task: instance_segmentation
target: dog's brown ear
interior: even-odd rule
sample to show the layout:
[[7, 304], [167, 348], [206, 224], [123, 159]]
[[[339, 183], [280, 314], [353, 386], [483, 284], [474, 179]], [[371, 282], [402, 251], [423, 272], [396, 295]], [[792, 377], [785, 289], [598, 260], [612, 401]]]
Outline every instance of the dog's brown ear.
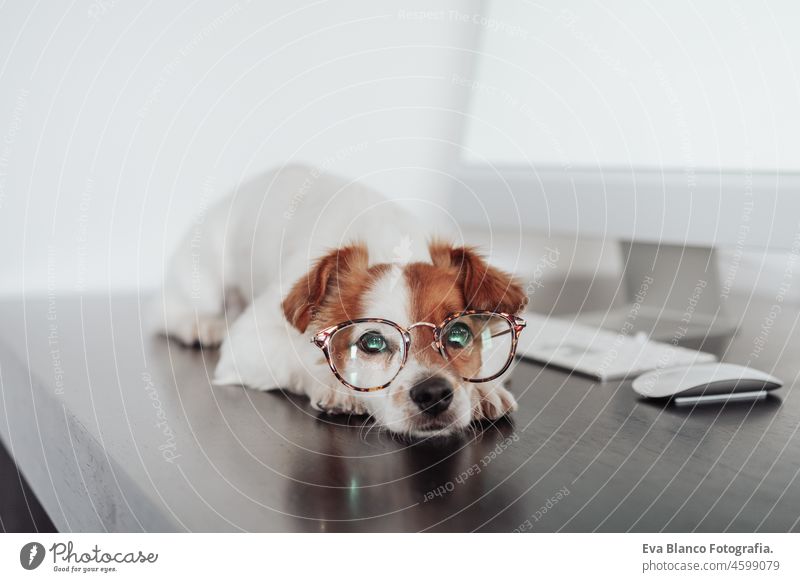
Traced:
[[441, 242], [433, 242], [428, 246], [433, 265], [444, 267], [452, 267], [459, 270], [458, 280], [462, 287], [467, 309], [498, 311], [513, 314], [520, 312], [526, 306], [527, 298], [522, 287], [512, 276], [499, 269], [488, 265], [481, 255], [472, 247], [457, 247]]
[[286, 319], [302, 333], [305, 332], [327, 295], [337, 288], [338, 282], [345, 274], [357, 269], [366, 269], [368, 265], [368, 252], [365, 246], [361, 244], [355, 244], [331, 251], [318, 260], [307, 274], [297, 281], [283, 301], [282, 306]]

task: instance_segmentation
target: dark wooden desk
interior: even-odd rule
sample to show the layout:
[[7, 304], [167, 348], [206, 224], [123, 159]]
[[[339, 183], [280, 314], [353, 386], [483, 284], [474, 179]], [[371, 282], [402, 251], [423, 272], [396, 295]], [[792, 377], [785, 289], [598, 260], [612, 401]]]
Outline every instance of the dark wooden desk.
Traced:
[[[333, 418], [315, 413], [304, 399], [234, 388], [210, 388], [209, 379], [217, 353], [192, 351], [146, 335], [140, 326], [141, 306], [135, 297], [54, 297], [2, 303], [0, 435], [59, 530], [164, 531], [417, 531], [421, 530], [480, 531], [799, 531], [800, 510], [800, 399], [794, 390], [800, 365], [794, 330], [799, 312], [784, 310], [755, 365], [782, 377], [788, 384], [763, 403], [679, 409], [641, 401], [626, 383], [599, 384], [584, 378], [520, 362], [512, 380], [521, 407], [511, 420], [484, 427], [483, 433], [445, 442], [399, 442], [360, 418]], [[724, 354], [727, 361], [746, 362], [769, 304], [744, 309], [743, 326]]]

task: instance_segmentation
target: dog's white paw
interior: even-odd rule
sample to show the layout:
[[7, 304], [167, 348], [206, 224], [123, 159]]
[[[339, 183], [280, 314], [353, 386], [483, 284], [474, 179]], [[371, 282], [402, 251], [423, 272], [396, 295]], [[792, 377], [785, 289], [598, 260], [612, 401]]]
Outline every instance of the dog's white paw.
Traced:
[[200, 347], [217, 347], [221, 344], [227, 333], [227, 323], [224, 317], [220, 316], [206, 315], [196, 315], [192, 316], [187, 316], [186, 321], [182, 325], [174, 327], [170, 332], [185, 344], [189, 346]]
[[193, 345], [198, 344], [204, 347], [218, 347], [227, 335], [228, 327], [225, 317], [208, 316], [198, 317], [195, 325], [193, 334], [194, 338], [192, 342]]
[[352, 414], [361, 415], [368, 413], [363, 403], [358, 400], [351, 390], [344, 388], [318, 387], [310, 391], [309, 397], [312, 407], [316, 410], [330, 414]]
[[177, 339], [185, 345], [196, 347], [218, 347], [227, 335], [228, 328], [226, 319], [220, 315], [205, 315], [193, 313], [188, 313], [179, 317], [174, 317], [165, 328], [166, 334]]
[[485, 419], [492, 420], [497, 419], [517, 410], [518, 405], [513, 395], [505, 388], [501, 384], [488, 383], [476, 384], [476, 392], [477, 396], [473, 408], [473, 415], [475, 419]]

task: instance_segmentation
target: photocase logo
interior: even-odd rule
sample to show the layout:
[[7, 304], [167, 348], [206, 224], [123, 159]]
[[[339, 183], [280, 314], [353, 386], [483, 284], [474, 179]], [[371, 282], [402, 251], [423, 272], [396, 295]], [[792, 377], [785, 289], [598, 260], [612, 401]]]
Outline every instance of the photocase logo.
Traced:
[[40, 566], [44, 559], [46, 551], [43, 545], [37, 542], [30, 542], [23, 546], [20, 552], [20, 562], [23, 568], [27, 570], [32, 570]]

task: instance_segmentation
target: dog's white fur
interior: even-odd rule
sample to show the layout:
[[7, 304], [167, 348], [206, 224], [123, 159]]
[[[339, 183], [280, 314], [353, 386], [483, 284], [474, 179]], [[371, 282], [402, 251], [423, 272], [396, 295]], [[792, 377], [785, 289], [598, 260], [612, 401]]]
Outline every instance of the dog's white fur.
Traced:
[[223, 345], [213, 381], [216, 385], [238, 384], [259, 390], [284, 389], [308, 396], [314, 408], [331, 412], [369, 413], [379, 423], [396, 432], [416, 434], [446, 433], [466, 426], [473, 418], [502, 416], [517, 407], [514, 398], [499, 382], [472, 384], [454, 392], [454, 399], [447, 413], [447, 426], [422, 427], [419, 411], [408, 398], [392, 397], [400, 391], [407, 392], [423, 370], [413, 357], [387, 390], [366, 394], [357, 393], [343, 386], [330, 371], [320, 350], [309, 341], [315, 330], [313, 324], [302, 334], [287, 321], [280, 305], [291, 288], [325, 252], [358, 240], [367, 244], [370, 263], [396, 264], [375, 286], [366, 299], [364, 316], [386, 318], [405, 326], [412, 324], [409, 312], [409, 295], [401, 270], [404, 263], [430, 260], [427, 244], [432, 233], [424, 232], [419, 220], [365, 185], [325, 174], [313, 168], [292, 165], [262, 175], [243, 186], [212, 208], [182, 240], [168, 267], [156, 311], [160, 330], [190, 345]]

